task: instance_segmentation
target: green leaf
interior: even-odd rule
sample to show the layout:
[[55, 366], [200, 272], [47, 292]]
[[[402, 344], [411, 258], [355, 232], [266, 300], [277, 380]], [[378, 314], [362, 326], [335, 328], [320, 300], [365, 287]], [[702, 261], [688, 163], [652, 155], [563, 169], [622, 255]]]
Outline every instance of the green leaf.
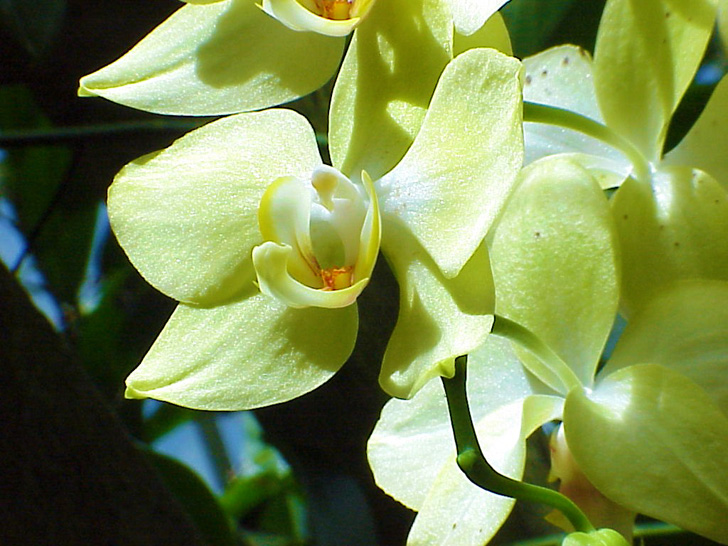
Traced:
[[150, 284], [176, 300], [210, 305], [224, 301], [252, 285], [253, 271], [250, 250], [262, 241], [258, 225], [258, 206], [267, 186], [281, 176], [309, 176], [312, 170], [321, 163], [313, 132], [305, 118], [289, 110], [270, 110], [224, 118], [189, 133], [161, 152], [145, 156], [126, 166], [117, 176], [109, 191], [109, 216], [114, 233], [132, 262]]
[[356, 304], [339, 310], [318, 308], [292, 309], [273, 299], [259, 293], [251, 283], [250, 290], [242, 298], [227, 304], [209, 308], [180, 304], [140, 366], [127, 378], [127, 396], [134, 398], [152, 398], [195, 409], [214, 410], [234, 410], [251, 409], [290, 400], [311, 391], [332, 377], [340, 368], [353, 350], [358, 324]]
[[546, 46], [552, 33], [565, 14], [572, 6], [574, 0], [518, 0], [506, 4], [501, 11], [506, 22], [516, 54], [522, 57], [534, 54]]
[[577, 462], [590, 481], [609, 499], [637, 512], [669, 522], [722, 543], [728, 542], [728, 522], [724, 516], [728, 510], [728, 475], [725, 471], [725, 454], [728, 450], [728, 418], [701, 388], [685, 376], [668, 368], [653, 364], [640, 364], [618, 370], [598, 383], [591, 394], [577, 388], [568, 394], [564, 409], [564, 424], [567, 443]]
[[[616, 234], [607, 202], [599, 186], [589, 173], [576, 164], [565, 159], [556, 157], [536, 162], [523, 170], [518, 188], [512, 197], [496, 229], [490, 248], [496, 292], [496, 311], [530, 330], [557, 353], [575, 373], [583, 385], [590, 385], [613, 322], [619, 297], [616, 240]], [[534, 360], [532, 356], [518, 351], [527, 365]], [[552, 385], [563, 392], [564, 386]]]
[[79, 93], [84, 96], [96, 95], [121, 104], [157, 113], [188, 115], [219, 115], [260, 109], [290, 101], [318, 89], [333, 75], [340, 61], [345, 40], [307, 32], [294, 32], [263, 12], [255, 3], [248, 0], [226, 0], [204, 4], [198, 2], [182, 7], [140, 42], [128, 53], [113, 63], [81, 79]]
[[728, 280], [728, 191], [709, 175], [699, 170], [686, 167], [669, 167], [654, 173], [650, 184], [632, 179], [626, 180], [612, 200], [612, 209], [619, 235], [622, 258], [622, 310], [627, 316], [638, 311], [667, 284], [683, 279], [700, 278]]
[[183, 507], [191, 518], [200, 533], [210, 546], [234, 546], [238, 544], [233, 525], [216, 498], [197, 474], [185, 465], [176, 460], [148, 449], [142, 449], [143, 452], [157, 469], [166, 485]]
[[53, 41], [65, 20], [66, 0], [36, 0], [32, 2], [27, 2], [23, 0], [0, 0], [0, 26], [6, 27], [20, 44], [25, 48], [27, 52], [36, 57], [40, 56], [46, 51]]
[[594, 73], [595, 85], [601, 110], [608, 126], [633, 143], [650, 162], [660, 158], [670, 119], [699, 65], [715, 24], [717, 0], [609, 0], [606, 4], [598, 32], [595, 52]]

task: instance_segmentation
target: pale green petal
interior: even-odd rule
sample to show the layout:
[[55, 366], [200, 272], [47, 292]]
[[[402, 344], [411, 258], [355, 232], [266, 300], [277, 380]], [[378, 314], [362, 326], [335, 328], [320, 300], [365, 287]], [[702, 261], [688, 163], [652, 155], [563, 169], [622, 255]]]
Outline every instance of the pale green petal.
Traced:
[[487, 233], [513, 187], [523, 156], [521, 120], [521, 63], [492, 49], [477, 49], [465, 52], [450, 63], [443, 73], [419, 134], [403, 160], [376, 185], [383, 215], [393, 216], [408, 228], [433, 258], [446, 277], [455, 277]]
[[659, 159], [670, 118], [697, 69], [714, 26], [717, 0], [608, 0], [603, 13], [596, 41], [594, 75], [597, 94], [602, 113], [608, 126], [630, 140], [651, 161]]
[[[454, 442], [443, 388], [439, 378], [430, 381], [409, 400], [392, 399], [386, 405], [368, 443], [368, 458], [378, 485], [397, 500], [416, 511], [421, 507], [431, 486], [444, 465], [454, 463]], [[501, 407], [524, 398], [533, 393], [526, 373], [508, 342], [495, 336], [489, 336], [484, 344], [469, 354], [467, 387], [471, 410], [476, 421], [481, 420]]]
[[312, 129], [305, 118], [289, 110], [270, 110], [265, 112], [231, 116], [209, 124], [184, 136], [167, 149], [129, 164], [118, 174], [109, 191], [109, 216], [113, 230], [132, 263], [149, 282], [162, 292], [180, 301], [210, 305], [233, 296], [251, 281], [252, 267], [250, 256], [252, 247], [263, 242], [258, 227], [258, 205], [267, 186], [279, 177], [288, 175], [306, 177], [321, 162]]
[[455, 279], [446, 279], [432, 260], [407, 230], [383, 219], [383, 249], [399, 283], [400, 292], [398, 320], [386, 350], [380, 375], [380, 383], [385, 392], [396, 397], [409, 398], [430, 379], [438, 375], [452, 376], [454, 372], [454, 359], [458, 356], [470, 353], [484, 342], [493, 325], [494, 291], [487, 252], [483, 244]]
[[665, 162], [669, 164], [696, 167], [710, 174], [728, 190], [728, 161], [726, 161], [726, 150], [728, 150], [728, 78], [723, 78], [716, 88], [701, 115], [682, 141], [665, 156]]
[[483, 27], [487, 20], [497, 12], [508, 0], [449, 0], [450, 8], [452, 12], [453, 22], [458, 33], [467, 36], [471, 35]]
[[494, 13], [479, 30], [467, 36], [457, 33], [453, 35], [453, 55], [456, 56], [470, 49], [481, 48], [492, 48], [512, 56], [512, 47], [508, 31], [502, 16], [498, 13]]
[[[455, 463], [454, 447], [451, 443], [453, 451], [449, 459], [443, 466], [420, 509], [408, 538], [408, 545], [428, 546], [434, 544], [458, 546], [480, 546], [490, 540], [506, 519], [514, 503], [513, 499], [493, 494], [477, 487], [469, 481]], [[502, 474], [518, 479], [522, 476], [526, 455], [525, 438], [545, 422], [549, 421], [560, 415], [562, 400], [555, 397], [533, 396], [501, 408], [474, 423], [481, 447], [488, 462]]]
[[334, 74], [340, 60], [344, 44], [344, 40], [311, 33], [294, 32], [263, 12], [252, 0], [227, 0], [203, 5], [188, 4], [177, 11], [119, 60], [81, 79], [80, 95], [97, 95], [121, 104], [157, 113], [188, 115], [218, 115], [259, 109], [290, 101], [318, 89]]
[[365, 22], [355, 32], [334, 87], [329, 122], [329, 144], [333, 165], [349, 177], [356, 178], [365, 169], [375, 181], [397, 164], [411, 144], [419, 127], [441, 72], [452, 56], [452, 22], [446, 0], [413, 1], [409, 0], [383, 0], [376, 2]]
[[728, 416], [728, 282], [701, 280], [693, 280], [675, 284], [661, 293], [629, 321], [610, 359], [602, 373], [607, 375], [618, 369], [640, 362], [660, 364], [684, 374], [704, 389]]
[[[496, 289], [496, 311], [532, 331], [565, 361], [584, 385], [589, 385], [613, 322], [619, 297], [616, 240], [616, 235], [608, 204], [599, 186], [589, 173], [576, 164], [557, 157], [540, 161], [524, 168], [518, 186], [497, 226], [490, 248]], [[523, 351], [522, 358], [527, 365], [534, 359]]]
[[[597, 103], [593, 82], [592, 61], [588, 52], [575, 46], [566, 45], [552, 48], [533, 56], [524, 59], [525, 75], [523, 94], [526, 101], [557, 107], [577, 113], [599, 122], [604, 122]], [[600, 163], [593, 173], [598, 177], [600, 173], [616, 173], [609, 180], [601, 183], [602, 187], [613, 184], [615, 176], [620, 184], [632, 167], [629, 162], [615, 149], [582, 133], [563, 128], [556, 125], [526, 122], [524, 128], [527, 164], [546, 156], [562, 153], [581, 154], [585, 156], [572, 157], [591, 170], [595, 163]]]
[[676, 280], [695, 278], [728, 279], [728, 192], [709, 175], [695, 169], [672, 167], [653, 174], [651, 185], [628, 179], [617, 192], [612, 201], [613, 211], [619, 234], [622, 254], [622, 311], [627, 315], [633, 314], [665, 285]]
[[180, 304], [142, 363], [127, 379], [127, 396], [137, 398], [149, 397], [187, 407], [206, 410], [245, 410], [287, 401], [309, 392], [332, 377], [343, 364], [353, 349], [358, 325], [356, 304], [339, 310], [312, 308], [296, 310], [258, 292], [253, 288], [245, 298], [228, 304], [210, 308], [201, 308]]
[[627, 508], [676, 525], [723, 543], [728, 541], [728, 474], [725, 470], [725, 458], [728, 451], [728, 420], [702, 389], [682, 374], [658, 365], [646, 364], [624, 368], [607, 377], [588, 395], [579, 389], [572, 391], [567, 398], [564, 410], [564, 424], [567, 442], [575, 458], [588, 478], [605, 496]]

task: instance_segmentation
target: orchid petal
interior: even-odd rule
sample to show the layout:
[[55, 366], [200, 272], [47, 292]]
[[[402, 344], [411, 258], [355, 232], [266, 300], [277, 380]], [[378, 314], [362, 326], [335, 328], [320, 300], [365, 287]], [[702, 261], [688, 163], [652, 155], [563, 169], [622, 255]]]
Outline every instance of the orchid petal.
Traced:
[[500, 14], [496, 12], [490, 17], [480, 29], [469, 35], [465, 36], [456, 32], [453, 37], [453, 56], [455, 57], [470, 49], [481, 48], [492, 48], [511, 56], [513, 52], [509, 34], [503, 18]]
[[451, 57], [452, 31], [452, 20], [445, 0], [414, 2], [410, 0], [388, 0], [375, 3], [364, 25], [356, 29], [338, 76], [332, 95], [329, 132], [329, 144], [333, 165], [348, 175], [357, 175], [365, 169], [375, 181], [386, 173], [403, 157], [419, 127], [441, 72]]
[[344, 44], [343, 40], [313, 33], [293, 32], [266, 14], [250, 0], [227, 0], [206, 4], [187, 4], [176, 12], [125, 55], [113, 63], [81, 79], [79, 94], [85, 96], [97, 95], [121, 104], [157, 113], [183, 115], [219, 115], [260, 109], [290, 101], [318, 89], [334, 74], [340, 60]]
[[[524, 59], [525, 77], [523, 93], [525, 101], [556, 107], [574, 112], [599, 122], [604, 122], [597, 103], [593, 80], [591, 57], [586, 51], [578, 47], [566, 45], [552, 48], [536, 55]], [[563, 128], [556, 125], [525, 122], [524, 127], [525, 147], [527, 164], [544, 157], [560, 153], [585, 154], [574, 158], [586, 168], [591, 168], [598, 157], [601, 172], [617, 173], [617, 183], [621, 183], [630, 170], [631, 165], [617, 150], [597, 140], [578, 132]], [[609, 176], [609, 182], [602, 183], [602, 187], [614, 184], [615, 180]]]
[[508, 0], [448, 0], [452, 13], [453, 23], [458, 33], [467, 36], [472, 35], [482, 27]]
[[[385, 407], [368, 444], [368, 457], [378, 485], [402, 503], [420, 512], [407, 544], [443, 544], [448, 536], [453, 544], [483, 543], [486, 537], [497, 529], [510, 511], [512, 501], [483, 491], [468, 481], [455, 464], [455, 450], [444, 393], [440, 381], [432, 380], [410, 400], [391, 400]], [[525, 447], [521, 442], [538, 426], [561, 415], [562, 399], [545, 396], [534, 396], [526, 373], [506, 341], [490, 336], [482, 347], [471, 353], [469, 360], [468, 394], [478, 435], [486, 456], [499, 469], [517, 477], [521, 476]]]
[[567, 443], [577, 462], [588, 478], [605, 496], [629, 509], [679, 526], [722, 543], [728, 542], [728, 475], [725, 471], [725, 455], [728, 451], [728, 419], [701, 388], [684, 375], [659, 365], [641, 364], [618, 370], [601, 381], [590, 395], [578, 388], [567, 395], [564, 411], [564, 424]]
[[454, 372], [454, 358], [469, 353], [482, 344], [490, 331], [493, 321], [494, 291], [487, 252], [483, 244], [455, 279], [446, 279], [432, 260], [407, 230], [384, 219], [383, 251], [399, 282], [400, 292], [400, 306], [398, 320], [384, 355], [380, 376], [380, 385], [390, 396], [409, 398], [430, 379], [438, 375], [451, 377]]
[[598, 101], [607, 126], [632, 142], [649, 161], [659, 160], [671, 116], [698, 68], [714, 26], [717, 0], [609, 0], [604, 9], [595, 45], [594, 77]]
[[[112, 227], [121, 245], [134, 265], [151, 284], [169, 296], [184, 302], [211, 305], [232, 297], [250, 281], [252, 270], [250, 255], [252, 247], [262, 242], [257, 219], [259, 202], [268, 184], [283, 176], [307, 176], [321, 162], [312, 129], [304, 117], [289, 110], [271, 110], [261, 113], [251, 113], [228, 117], [209, 124], [184, 136], [167, 149], [129, 164], [117, 176], [109, 191], [109, 215]], [[287, 153], [279, 153], [283, 142]]]
[[612, 201], [612, 209], [619, 234], [623, 265], [622, 286], [622, 311], [628, 316], [637, 311], [666, 285], [680, 279], [703, 278], [728, 280], [728, 192], [709, 175], [701, 171], [684, 167], [668, 167], [654, 174], [650, 185], [630, 178], [618, 190]]
[[689, 165], [700, 169], [708, 173], [712, 176], [728, 190], [728, 164], [725, 160], [725, 151], [728, 147], [728, 124], [726, 120], [728, 113], [728, 78], [723, 78], [716, 87], [711, 97], [700, 116], [682, 141], [665, 156], [665, 163], [673, 165]]
[[[597, 364], [612, 325], [619, 297], [616, 240], [616, 234], [607, 202], [599, 186], [586, 170], [562, 158], [543, 159], [522, 170], [519, 184], [498, 224], [490, 247], [496, 291], [496, 311], [530, 330], [558, 354], [584, 385], [590, 385]], [[525, 364], [535, 371], [532, 355], [518, 351]], [[568, 386], [551, 385], [564, 393]]]
[[335, 374], [353, 350], [358, 324], [356, 304], [339, 310], [311, 308], [297, 310], [257, 292], [251, 282], [250, 289], [244, 298], [224, 305], [208, 308], [180, 304], [142, 363], [127, 379], [127, 396], [137, 398], [149, 397], [196, 409], [213, 410], [236, 410], [251, 409], [287, 401], [313, 390]]
[[521, 120], [521, 63], [494, 50], [478, 49], [465, 52], [450, 63], [443, 73], [420, 131], [412, 146], [400, 163], [378, 182], [377, 188], [383, 213], [406, 225], [448, 278], [456, 276], [486, 235], [513, 187], [523, 156]]
[[629, 321], [609, 361], [601, 373], [607, 375], [636, 363], [647, 362], [661, 365], [682, 373], [704, 389], [723, 412], [728, 415], [728, 309], [728, 282], [699, 279], [675, 284], [663, 291]]

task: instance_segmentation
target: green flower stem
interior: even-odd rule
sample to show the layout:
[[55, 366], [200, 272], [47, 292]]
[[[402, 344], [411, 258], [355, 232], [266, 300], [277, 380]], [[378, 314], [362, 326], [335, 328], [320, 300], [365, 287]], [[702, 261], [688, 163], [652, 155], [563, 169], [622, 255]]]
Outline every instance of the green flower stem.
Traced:
[[212, 118], [197, 118], [193, 120], [182, 119], [178, 120], [172, 119], [141, 121], [136, 121], [91, 125], [5, 131], [0, 134], [0, 148], [5, 148], [66, 143], [113, 136], [128, 136], [139, 133], [160, 132], [186, 132], [197, 128]]
[[467, 399], [466, 380], [467, 356], [459, 356], [455, 362], [455, 375], [450, 379], [442, 378], [446, 394], [457, 451], [458, 466], [473, 483], [486, 490], [499, 495], [510, 497], [523, 501], [545, 504], [561, 511], [573, 525], [576, 531], [588, 532], [595, 531], [589, 520], [571, 500], [554, 490], [517, 481], [499, 473], [486, 461], [478, 442]]
[[576, 131], [601, 141], [622, 152], [632, 164], [636, 178], [642, 180], [649, 179], [651, 169], [649, 164], [641, 152], [628, 141], [612, 131], [604, 125], [592, 119], [572, 111], [560, 108], [524, 101], [523, 106], [523, 118], [525, 122], [530, 122], [554, 125]]
[[547, 345], [531, 331], [519, 324], [501, 316], [496, 316], [492, 329], [492, 334], [506, 338], [517, 343], [532, 354], [553, 373], [554, 373], [564, 387], [564, 393], [582, 384], [572, 369]]

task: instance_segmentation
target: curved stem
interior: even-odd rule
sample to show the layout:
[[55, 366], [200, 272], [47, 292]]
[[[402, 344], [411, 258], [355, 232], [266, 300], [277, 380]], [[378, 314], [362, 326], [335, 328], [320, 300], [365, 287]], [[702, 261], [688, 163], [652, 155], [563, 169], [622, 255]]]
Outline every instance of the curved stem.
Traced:
[[595, 530], [584, 513], [569, 498], [554, 490], [517, 481], [501, 474], [488, 463], [479, 445], [473, 423], [467, 399], [466, 382], [467, 355], [456, 358], [455, 367], [455, 375], [450, 379], [442, 378], [446, 394], [457, 451], [457, 464], [472, 482], [480, 487], [493, 493], [523, 501], [534, 502], [548, 505], [561, 511], [578, 531], [587, 532]]
[[[546, 370], [532, 369], [528, 366], [529, 370], [545, 383], [561, 393], [568, 393], [572, 388], [579, 387], [581, 383], [574, 371], [544, 342], [532, 332], [523, 326], [500, 315], [496, 315], [491, 333], [515, 342], [534, 356], [545, 366]], [[564, 386], [560, 390], [551, 378], [543, 375], [550, 372]]]
[[651, 171], [650, 165], [641, 152], [627, 140], [615, 133], [604, 125], [592, 119], [572, 111], [556, 107], [524, 101], [523, 106], [523, 118], [525, 122], [530, 122], [554, 125], [576, 131], [599, 140], [622, 152], [632, 164], [635, 175], [638, 179], [648, 179]]

